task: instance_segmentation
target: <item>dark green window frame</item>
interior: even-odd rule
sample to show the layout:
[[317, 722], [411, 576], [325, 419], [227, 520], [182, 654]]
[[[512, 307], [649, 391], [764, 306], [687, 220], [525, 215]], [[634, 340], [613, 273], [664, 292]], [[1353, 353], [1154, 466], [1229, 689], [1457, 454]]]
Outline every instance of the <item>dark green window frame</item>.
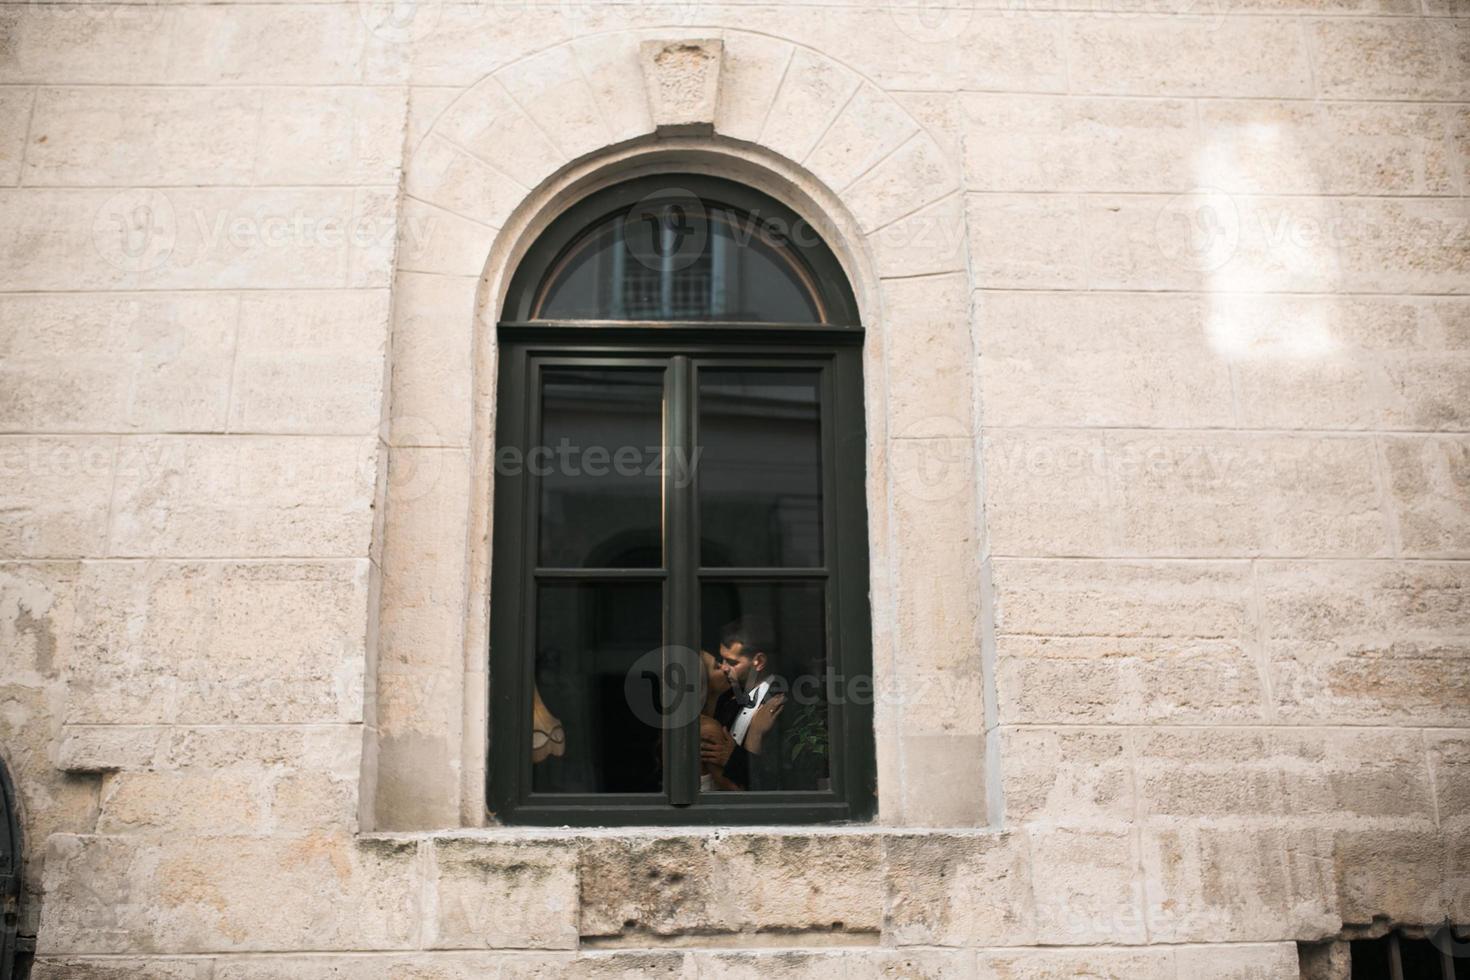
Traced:
[[[528, 452], [539, 436], [540, 376], [547, 367], [663, 366], [666, 448], [695, 458], [697, 372], [710, 366], [816, 370], [820, 375], [824, 551], [822, 564], [809, 568], [700, 568], [697, 478], [682, 481], [672, 465], [664, 471], [664, 557], [659, 568], [579, 569], [537, 567], [537, 477], [524, 469], [496, 471], [492, 562], [488, 808], [503, 823], [540, 825], [677, 825], [853, 822], [869, 820], [876, 810], [865, 466], [866, 448], [861, 350], [863, 337], [851, 291], [835, 257], [819, 239], [792, 242], [821, 292], [822, 323], [514, 319], [530, 316], [545, 277], [585, 227], [671, 183], [668, 175], [635, 180], [590, 196], [558, 217], [527, 254], [512, 280], [498, 337], [497, 451]], [[699, 719], [664, 730], [662, 793], [533, 793], [531, 753], [531, 682], [535, 669], [534, 609], [539, 582], [657, 581], [663, 583], [664, 668], [678, 677], [699, 677], [699, 584], [707, 579], [765, 582], [825, 581], [825, 632], [829, 669], [843, 679], [866, 678], [868, 696], [843, 697], [829, 704], [830, 786], [823, 790], [699, 793]], [[708, 200], [797, 221], [795, 214], [763, 195], [725, 180], [678, 174], [677, 185]]]

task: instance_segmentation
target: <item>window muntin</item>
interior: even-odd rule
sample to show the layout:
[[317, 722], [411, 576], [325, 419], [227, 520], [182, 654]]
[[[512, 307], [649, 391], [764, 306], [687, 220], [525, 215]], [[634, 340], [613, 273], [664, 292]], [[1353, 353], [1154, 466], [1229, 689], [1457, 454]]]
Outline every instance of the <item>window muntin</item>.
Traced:
[[[533, 823], [698, 823], [803, 822], [864, 818], [874, 810], [869, 636], [860, 329], [838, 323], [781, 324], [774, 333], [755, 324], [562, 320], [502, 322], [492, 600], [490, 806], [503, 820]], [[726, 656], [720, 637], [741, 616], [764, 624], [764, 667], [743, 674], [748, 700], [703, 697], [727, 673], [710, 666]], [[524, 315], [558, 258], [591, 233], [557, 219], [514, 277], [506, 309]], [[828, 276], [811, 280], [815, 309], [851, 311], [851, 294], [824, 244], [799, 259]], [[571, 208], [606, 229], [610, 195], [631, 212], [657, 197], [643, 180]], [[699, 751], [717, 716], [724, 736], [740, 729], [758, 751], [713, 767]], [[731, 200], [730, 182], [680, 176], [677, 185], [720, 192], [716, 204]], [[755, 721], [764, 697], [782, 709], [764, 728]], [[747, 190], [745, 214], [779, 207]], [[504, 460], [543, 463], [505, 469]]]

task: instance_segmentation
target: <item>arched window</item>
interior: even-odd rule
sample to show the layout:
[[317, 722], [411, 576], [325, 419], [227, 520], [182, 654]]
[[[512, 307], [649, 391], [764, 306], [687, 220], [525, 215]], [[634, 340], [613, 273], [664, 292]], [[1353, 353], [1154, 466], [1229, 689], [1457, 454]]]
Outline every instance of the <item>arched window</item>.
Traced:
[[812, 225], [778, 202], [730, 181], [678, 173], [642, 178], [593, 194], [559, 215], [531, 248], [512, 278], [501, 323], [492, 583], [490, 808], [507, 822], [564, 824], [812, 822], [867, 819], [875, 809], [860, 327], [853, 295], [837, 260]]

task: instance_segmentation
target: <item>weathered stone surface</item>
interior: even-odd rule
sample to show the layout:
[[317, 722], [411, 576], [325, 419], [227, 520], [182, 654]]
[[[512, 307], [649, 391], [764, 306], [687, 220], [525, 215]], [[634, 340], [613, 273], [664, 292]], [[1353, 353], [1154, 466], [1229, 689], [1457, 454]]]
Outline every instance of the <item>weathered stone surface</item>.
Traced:
[[1134, 813], [1133, 775], [1124, 734], [1101, 729], [1006, 728], [1002, 730], [1001, 756], [1006, 821], [1021, 824], [1036, 822], [1068, 824], [1127, 821]]
[[469, 839], [440, 839], [432, 844], [436, 919], [431, 923], [427, 943], [432, 948], [462, 948], [577, 949], [578, 942], [577, 848], [575, 842], [488, 842]]
[[[1067, 293], [986, 291], [976, 301], [979, 382], [986, 425], [1073, 426], [1149, 426], [1210, 427], [1232, 425], [1234, 415], [1230, 365], [1217, 348], [1207, 322], [1207, 306], [1196, 297], [1171, 295], [1121, 296], [1098, 293]], [[1035, 396], [1044, 387], [1049, 397]]]
[[1086, 92], [1149, 95], [1185, 96], [1206, 93], [1221, 96], [1262, 97], [1309, 97], [1312, 93], [1311, 67], [1304, 37], [1291, 22], [1262, 17], [1212, 19], [1198, 16], [1139, 16], [1121, 17], [1081, 17], [1070, 23], [1069, 38], [1073, 84]]
[[198, 836], [163, 838], [56, 835], [49, 840], [45, 861], [46, 901], [42, 924], [49, 954], [143, 953], [165, 948], [178, 953], [247, 950], [403, 949], [414, 943], [419, 931], [420, 899], [416, 872], [420, 845], [412, 841], [368, 840], [320, 833], [307, 836], [267, 838]]
[[1432, 830], [1396, 828], [1345, 830], [1336, 834], [1332, 850], [1341, 920], [1351, 924], [1371, 924], [1377, 916], [1404, 923], [1441, 923], [1450, 911], [1456, 887], [1463, 888], [1463, 868], [1458, 881], [1446, 864], [1445, 840]]
[[256, 153], [256, 168], [260, 181], [271, 183], [351, 183], [389, 185], [396, 183], [402, 159], [402, 134], [408, 107], [403, 88], [381, 87], [269, 89], [269, 111], [262, 113]]
[[973, 94], [960, 99], [964, 119], [966, 176], [971, 187], [979, 190], [1044, 192], [1067, 191], [1187, 190], [1197, 185], [1191, 156], [1199, 141], [1192, 105], [1181, 100], [1086, 99], [1077, 97]]
[[377, 430], [381, 407], [390, 298], [384, 290], [335, 293], [245, 295], [239, 303], [240, 317], [230, 409], [230, 429], [237, 432], [278, 432], [310, 434], [367, 434]]
[[1331, 862], [1334, 850], [1331, 834], [1307, 830], [1199, 828], [1146, 830], [1142, 831], [1142, 862], [1150, 939], [1165, 942], [1206, 942], [1284, 940], [1318, 940], [1332, 935], [1341, 923]]
[[78, 612], [77, 657], [69, 672], [67, 721], [78, 723], [174, 723], [360, 721], [367, 592], [366, 561], [321, 563], [110, 563], [87, 566], [82, 583], [86, 599]]
[[1099, 942], [1137, 944], [1146, 941], [1142, 890], [1136, 836], [1128, 830], [1033, 827], [1028, 831], [1038, 942], [1049, 945], [1083, 945]]
[[0, 91], [0, 134], [0, 167], [0, 184], [16, 184], [19, 179], [26, 138], [26, 123], [31, 113], [35, 93], [22, 89]]
[[1263, 640], [1270, 665], [1273, 692], [1282, 720], [1360, 724], [1368, 719], [1389, 723], [1411, 720], [1431, 724], [1464, 725], [1466, 688], [1464, 607], [1467, 584], [1466, 570], [1456, 563], [1408, 562], [1356, 566], [1333, 563], [1266, 563], [1261, 566]]
[[862, 84], [856, 90], [804, 161], [809, 170], [833, 189], [845, 188], [865, 173], [888, 153], [896, 149], [919, 128], [917, 124], [895, 99], [871, 84]]
[[0, 436], [0, 520], [0, 556], [7, 558], [65, 558], [106, 554], [109, 498], [116, 465], [117, 439], [105, 437]]
[[1025, 836], [1017, 834], [975, 834], [962, 836], [936, 833], [885, 837], [883, 844], [886, 885], [885, 933], [897, 945], [940, 946], [969, 946], [1034, 943], [1037, 917], [1028, 880], [1031, 873]]
[[828, 58], [806, 49], [797, 49], [793, 54], [763, 127], [761, 141], [790, 159], [804, 161], [811, 153], [817, 141], [829, 128], [857, 90], [861, 79], [854, 73]]
[[717, 838], [679, 837], [666, 839], [596, 838], [583, 844], [580, 862], [580, 932], [583, 937], [634, 937], [650, 940], [685, 933], [739, 935], [747, 939], [764, 933], [828, 935], [841, 934], [872, 935], [883, 926], [883, 874], [879, 838], [867, 834], [763, 835], [743, 832]]
[[719, 96], [723, 43], [718, 39], [681, 40], [675, 41], [644, 41], [640, 46], [640, 59], [654, 124], [662, 132], [710, 131], [714, 123]]
[[367, 555], [372, 519], [370, 511], [378, 443], [376, 433], [366, 435], [331, 437], [306, 436], [130, 437], [119, 444], [110, 554], [122, 557], [355, 557]]
[[1417, 556], [1454, 558], [1470, 556], [1470, 439], [1463, 437], [1405, 437], [1383, 440], [1384, 456], [1388, 469], [1388, 479], [1404, 553]]
[[1316, 23], [1308, 31], [1321, 94], [1337, 98], [1382, 99], [1416, 98], [1423, 99], [1464, 99], [1470, 92], [1470, 53], [1464, 24], [1412, 20], [1400, 22], [1363, 19]]
[[1083, 240], [1081, 202], [1071, 195], [967, 194], [966, 199], [970, 251], [976, 287], [1036, 289], [1046, 288], [1071, 289], [1083, 287], [1087, 278], [1086, 247]]
[[66, 294], [13, 294], [0, 296], [0, 429], [13, 432], [223, 431], [228, 416], [232, 362], [240, 304], [238, 297], [217, 293], [70, 293]]

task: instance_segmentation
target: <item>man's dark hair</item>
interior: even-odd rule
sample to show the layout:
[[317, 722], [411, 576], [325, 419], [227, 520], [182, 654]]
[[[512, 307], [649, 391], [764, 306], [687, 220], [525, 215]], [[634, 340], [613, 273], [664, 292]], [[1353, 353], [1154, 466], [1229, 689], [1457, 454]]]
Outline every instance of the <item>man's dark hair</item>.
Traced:
[[738, 644], [742, 646], [744, 655], [752, 657], [757, 653], [765, 653], [768, 671], [774, 658], [773, 639], [773, 631], [769, 620], [764, 616], [749, 614], [738, 618], [726, 624], [722, 629], [720, 642], [723, 646], [732, 647]]

